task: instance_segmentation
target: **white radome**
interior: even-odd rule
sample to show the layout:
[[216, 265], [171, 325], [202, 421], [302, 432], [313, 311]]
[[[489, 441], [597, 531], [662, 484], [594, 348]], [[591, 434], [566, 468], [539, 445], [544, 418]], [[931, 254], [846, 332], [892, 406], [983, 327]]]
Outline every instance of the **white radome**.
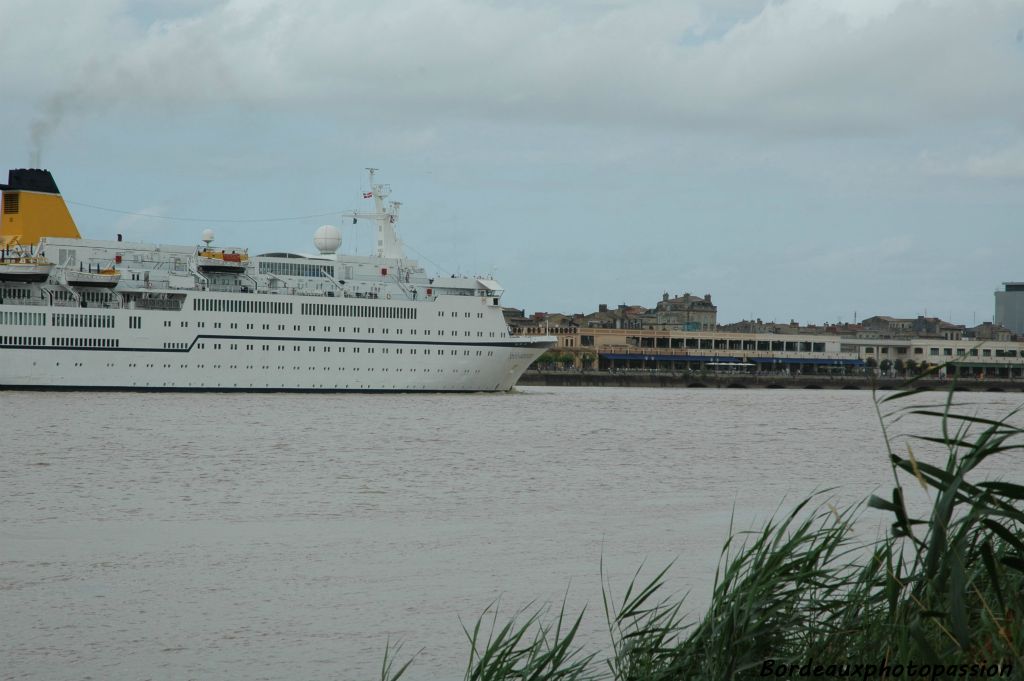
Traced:
[[211, 229], [205, 229], [201, 235], [201, 240], [208, 245], [214, 240], [214, 231]]
[[313, 240], [314, 245], [322, 256], [336, 253], [341, 244], [341, 233], [337, 228], [331, 225], [323, 225], [316, 230]]

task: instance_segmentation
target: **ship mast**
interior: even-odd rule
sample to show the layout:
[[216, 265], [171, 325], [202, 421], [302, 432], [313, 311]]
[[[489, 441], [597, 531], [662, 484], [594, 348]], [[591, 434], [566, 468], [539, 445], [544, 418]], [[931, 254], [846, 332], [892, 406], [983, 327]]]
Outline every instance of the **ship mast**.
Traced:
[[350, 217], [354, 220], [363, 219], [373, 219], [377, 225], [377, 247], [375, 255], [380, 258], [400, 259], [404, 258], [404, 250], [395, 228], [398, 220], [401, 203], [393, 201], [385, 203], [385, 199], [390, 195], [391, 191], [390, 185], [375, 183], [376, 168], [367, 168], [369, 175], [370, 192], [375, 204], [375, 209], [372, 213], [357, 211], [342, 214], [346, 217]]

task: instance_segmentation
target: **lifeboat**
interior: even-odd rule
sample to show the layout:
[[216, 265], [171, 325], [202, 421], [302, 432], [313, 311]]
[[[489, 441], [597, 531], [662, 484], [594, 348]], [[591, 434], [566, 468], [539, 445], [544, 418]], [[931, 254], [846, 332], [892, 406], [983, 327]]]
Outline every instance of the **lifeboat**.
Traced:
[[38, 256], [28, 256], [4, 254], [0, 256], [0, 281], [27, 283], [34, 283], [45, 282], [54, 268], [54, 264]]
[[229, 251], [206, 248], [197, 252], [197, 267], [202, 272], [239, 273], [244, 272], [248, 263], [248, 254], [243, 251]]
[[121, 273], [113, 268], [107, 268], [94, 271], [79, 271], [69, 270], [65, 272], [65, 278], [68, 285], [74, 287], [103, 288], [112, 288], [116, 286], [120, 279]]

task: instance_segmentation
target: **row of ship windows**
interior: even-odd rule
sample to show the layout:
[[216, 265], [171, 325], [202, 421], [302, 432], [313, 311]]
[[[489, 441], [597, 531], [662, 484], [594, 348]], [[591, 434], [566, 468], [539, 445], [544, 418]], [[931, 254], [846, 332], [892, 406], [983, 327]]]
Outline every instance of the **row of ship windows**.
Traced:
[[[472, 313], [468, 312], [465, 312], [464, 315], [465, 318], [471, 318]], [[457, 317], [458, 313], [454, 311], [450, 312], [450, 317]], [[442, 317], [446, 316], [444, 311], [438, 311], [438, 316]], [[479, 312], [475, 314], [477, 318], [483, 318], [484, 314]]]
[[[361, 369], [367, 372], [379, 371], [385, 373], [392, 371], [399, 373], [406, 371], [413, 373], [420, 371], [424, 373], [435, 373], [442, 374], [446, 373], [467, 375], [471, 373], [480, 374], [480, 369], [435, 369], [425, 368], [421, 369], [413, 368], [408, 369], [384, 367], [378, 368], [370, 367]], [[213, 365], [197, 364], [194, 368], [201, 369], [211, 369], [254, 370], [258, 368], [254, 365], [229, 365], [225, 366], [218, 364]], [[192, 365], [180, 364], [176, 367], [171, 364], [166, 364], [159, 365], [152, 363], [141, 365], [134, 363], [128, 363], [126, 368], [138, 368], [189, 369]], [[302, 370], [302, 366], [291, 366], [279, 365], [275, 367], [264, 365], [258, 369], [267, 370], [285, 370], [291, 372]], [[332, 371], [332, 367], [324, 367], [308, 366], [306, 371]], [[329, 387], [322, 384], [313, 384], [309, 386], [297, 385], [293, 387], [318, 387], [322, 388]], [[73, 367], [85, 367], [85, 362], [74, 362]], [[106, 363], [106, 368], [117, 368], [117, 363]], [[349, 384], [342, 386], [335, 383], [334, 388], [350, 388]], [[359, 372], [361, 367], [351, 367], [352, 372]], [[339, 371], [345, 372], [347, 367], [334, 367]], [[369, 388], [374, 386], [355, 386], [359, 388]], [[206, 383], [200, 383], [198, 387], [206, 387]], [[54, 366], [61, 367], [61, 362], [56, 362]], [[262, 387], [278, 387], [266, 384]], [[250, 383], [249, 387], [259, 387]], [[215, 387], [222, 387], [218, 382]], [[283, 384], [279, 387], [290, 387]], [[396, 384], [391, 388], [399, 388]], [[233, 387], [240, 387], [235, 383]], [[187, 385], [193, 387], [191, 382]], [[162, 386], [168, 386], [164, 382]], [[212, 383], [210, 387], [214, 387]]]
[[259, 262], [259, 272], [262, 274], [271, 274], [287, 276], [316, 277], [328, 277], [333, 278], [335, 270], [333, 265], [317, 265], [305, 263], [296, 263], [265, 261]]
[[[51, 325], [57, 327], [90, 328], [115, 328], [115, 317], [111, 315], [101, 315], [54, 313], [49, 316]], [[46, 326], [46, 313], [3, 311], [0, 315], [0, 324]], [[416, 310], [409, 308], [379, 308], [375, 306], [332, 306], [335, 307], [361, 309], [367, 311], [366, 315], [353, 315], [360, 316], [391, 318], [416, 319]], [[292, 305], [287, 303], [276, 303], [256, 301], [219, 301], [219, 302], [255, 305]], [[129, 316], [129, 328], [142, 329], [142, 316]], [[190, 321], [179, 321], [179, 325], [183, 328], [189, 327]], [[195, 303], [209, 303], [218, 302], [213, 300], [196, 300]], [[166, 319], [162, 324], [168, 328], [174, 323]], [[196, 322], [197, 328], [205, 328], [205, 322]], [[221, 328], [222, 322], [213, 322], [213, 328]], [[287, 326], [279, 323], [277, 330], [283, 331]], [[293, 331], [300, 331], [302, 326], [292, 325]], [[263, 330], [270, 330], [270, 324], [262, 324]], [[344, 333], [347, 327], [337, 327], [339, 333]], [[417, 335], [417, 329], [409, 329], [410, 335]], [[463, 331], [464, 337], [471, 337], [471, 331]], [[446, 330], [437, 330], [437, 335], [444, 336]], [[425, 328], [423, 335], [431, 335], [431, 330]], [[246, 324], [247, 329], [255, 329], [255, 324]], [[230, 323], [230, 328], [234, 329], [238, 327], [238, 323]], [[329, 332], [332, 327], [324, 326], [322, 331]], [[450, 335], [457, 336], [459, 331], [451, 330]], [[309, 326], [308, 331], [316, 331], [316, 326]], [[327, 306], [310, 304], [311, 307], [318, 308]], [[405, 332], [399, 328], [395, 332], [400, 335]], [[384, 328], [382, 332], [387, 335], [391, 330]], [[483, 337], [483, 332], [477, 332], [477, 337]], [[489, 332], [489, 337], [495, 337], [495, 332]], [[357, 333], [361, 330], [356, 326], [353, 331]], [[375, 329], [369, 328], [368, 333], [374, 333]], [[478, 317], [483, 318], [483, 313], [477, 313]], [[506, 334], [501, 332], [500, 336], [504, 338]], [[315, 311], [307, 314], [320, 314]], [[464, 313], [468, 318], [471, 313]]]
[[44, 337], [7, 336], [0, 336], [0, 344], [6, 345], [29, 346], [44, 346], [46, 343], [46, 338]]
[[[54, 313], [50, 315], [50, 325], [57, 327], [98, 328], [115, 328], [115, 322], [114, 315], [62, 314]], [[46, 326], [46, 313], [12, 311], [0, 311], [0, 325]], [[142, 328], [140, 323], [132, 328]], [[141, 319], [136, 316], [132, 319]]]
[[[121, 345], [118, 339], [100, 338], [70, 338], [56, 337], [50, 339], [50, 345], [54, 347], [91, 347], [117, 348]], [[47, 337], [0, 336], [0, 344], [7, 346], [32, 347], [47, 346]]]
[[0, 324], [11, 325], [21, 325], [44, 326], [46, 321], [46, 313], [8, 311], [0, 312]]
[[[220, 322], [212, 322], [212, 329], [221, 329], [224, 325]], [[189, 328], [191, 322], [185, 321], [179, 321], [180, 328]], [[234, 330], [239, 329], [239, 323], [229, 323], [227, 328]], [[303, 330], [301, 325], [292, 325], [290, 330], [299, 332]], [[383, 328], [379, 331], [384, 335], [391, 335], [391, 328]], [[196, 328], [206, 328], [206, 322], [195, 322]], [[245, 325], [245, 330], [255, 330], [255, 324], [249, 323]], [[316, 332], [318, 328], [314, 325], [308, 325], [306, 331]], [[404, 335], [406, 330], [398, 327], [395, 331], [396, 335]], [[348, 327], [336, 327], [338, 333], [346, 333]], [[447, 332], [450, 336], [457, 337], [459, 333], [456, 329]], [[173, 321], [166, 320], [162, 323], [166, 327], [173, 327]], [[368, 327], [366, 331], [371, 334], [376, 333], [377, 327]], [[330, 333], [333, 328], [329, 326], [323, 326], [321, 331]], [[418, 329], [408, 329], [409, 335], [418, 335]], [[278, 324], [277, 331], [286, 331], [286, 325]], [[446, 336], [446, 330], [437, 330], [435, 335]], [[262, 330], [271, 330], [271, 324], [262, 324]], [[362, 331], [361, 327], [352, 327], [352, 333], [358, 333]], [[423, 335], [432, 335], [432, 330], [423, 328]], [[463, 331], [463, 337], [472, 337], [472, 331]], [[475, 337], [484, 338], [484, 332], [477, 331]], [[488, 337], [494, 338], [499, 336], [494, 332], [488, 332]], [[506, 334], [501, 332], [500, 337], [504, 338]]]
[[[297, 371], [301, 370], [302, 366], [291, 366], [279, 365], [275, 367], [268, 365], [257, 366], [253, 365], [226, 365], [216, 364], [212, 365], [198, 364], [194, 368], [201, 369], [209, 368], [213, 369], [278, 370]], [[170, 368], [189, 369], [192, 365], [184, 364], [174, 365], [165, 363], [161, 365], [129, 363], [126, 368]], [[309, 366], [306, 371], [330, 371], [334, 369], [341, 371], [347, 371], [348, 367], [321, 367]], [[379, 370], [387, 373], [393, 369], [389, 367], [378, 368], [370, 367], [361, 369], [368, 372]], [[450, 369], [450, 373], [459, 373], [466, 374], [470, 373], [470, 369]], [[437, 373], [445, 373], [446, 369], [432, 369]], [[106, 363], [107, 368], [117, 367], [115, 363]], [[393, 368], [395, 372], [400, 373], [407, 369], [399, 368]], [[425, 373], [431, 373], [431, 368], [424, 368], [420, 370]], [[361, 367], [351, 367], [351, 371], [359, 372]], [[84, 362], [73, 363], [77, 367], [84, 366]], [[418, 368], [408, 368], [408, 372], [417, 372]], [[481, 373], [478, 368], [473, 373]], [[58, 361], [55, 366], [61, 366]]]
[[[423, 356], [435, 354], [441, 356], [447, 354], [454, 356], [458, 355], [460, 351], [455, 349], [447, 350], [442, 349], [394, 348], [394, 354], [400, 355], [405, 354], [416, 355], [422, 352]], [[211, 343], [211, 350], [224, 350], [238, 351], [241, 344]], [[353, 346], [350, 352], [358, 354], [364, 350], [368, 354], [376, 354], [377, 348], [371, 346], [367, 347]], [[333, 347], [329, 345], [322, 347], [321, 352], [327, 353], [334, 352], [345, 353], [349, 350], [344, 346]], [[484, 350], [461, 350], [462, 356], [470, 356], [474, 351], [476, 356], [483, 356]], [[171, 348], [176, 347], [181, 348], [188, 347], [183, 343], [165, 343], [164, 347]], [[276, 347], [276, 351], [286, 351], [288, 346], [280, 343]], [[307, 352], [317, 352], [317, 346], [310, 345], [305, 348]], [[248, 351], [255, 351], [255, 344], [246, 344], [244, 349]], [[292, 345], [292, 351], [301, 352], [304, 347], [300, 345]], [[262, 344], [261, 351], [271, 351], [272, 346], [268, 344]], [[391, 354], [391, 348], [380, 348], [380, 354]], [[206, 343], [199, 343], [195, 346], [201, 350], [206, 348]], [[495, 351], [487, 351], [487, 356], [493, 356]]]
[[86, 291], [76, 294], [66, 290], [52, 291], [51, 295], [54, 300], [70, 302], [71, 301], [85, 301], [99, 303], [108, 303], [114, 300], [114, 295], [106, 291]]
[[[56, 337], [50, 339], [51, 346], [61, 347], [120, 348], [120, 340], [109, 338], [70, 338]], [[471, 350], [416, 348], [394, 348], [394, 354], [417, 354], [442, 356], [446, 354], [456, 357], [461, 352], [463, 356], [484, 356], [484, 350]], [[0, 336], [0, 344], [27, 347], [45, 346], [47, 342], [46, 337]], [[238, 350], [240, 344], [212, 343], [210, 348], [214, 350], [228, 349], [234, 351]], [[163, 344], [163, 349], [188, 349], [189, 343], [172, 342]], [[321, 351], [326, 353], [335, 352], [344, 353], [349, 350], [344, 346], [333, 347], [329, 345], [322, 347]], [[356, 346], [351, 348], [352, 353], [361, 353], [364, 349], [367, 354], [376, 354], [378, 348]], [[380, 348], [380, 354], [391, 354], [392, 348]], [[305, 348], [307, 352], [316, 352], [318, 347], [310, 345]], [[293, 344], [292, 351], [303, 351], [303, 346]], [[264, 343], [260, 348], [264, 351], [270, 351], [272, 346]], [[276, 345], [276, 351], [286, 351], [287, 345]], [[244, 349], [252, 352], [255, 348], [255, 344], [247, 344]], [[195, 346], [201, 350], [206, 348], [206, 343], [199, 343]], [[486, 356], [493, 356], [495, 351], [486, 351]]]
[[4, 299], [8, 298], [15, 299], [26, 299], [30, 297], [30, 291], [26, 289], [0, 288], [0, 299]]
[[105, 338], [51, 338], [51, 345], [59, 347], [93, 347], [116, 348], [120, 347], [119, 339]]
[[[417, 309], [410, 307], [400, 307], [369, 305], [355, 305], [320, 303], [306, 303], [299, 306], [302, 315], [333, 316], [390, 319], [417, 319]], [[216, 299], [194, 299], [193, 309], [199, 311], [257, 313], [292, 314], [292, 304], [272, 301], [259, 301]], [[463, 317], [470, 318], [473, 313], [466, 312]], [[457, 317], [458, 312], [449, 312], [450, 316]], [[476, 318], [483, 318], [483, 313], [476, 313]], [[445, 312], [439, 311], [438, 316], [445, 316]]]
[[[51, 314], [51, 326], [60, 327], [85, 328], [115, 328], [115, 316], [109, 315]], [[12, 312], [0, 312], [0, 324], [17, 325], [33, 325], [46, 326], [46, 313]], [[130, 329], [142, 329], [142, 317], [133, 315], [128, 320]], [[456, 329], [448, 331], [439, 328], [435, 335], [458, 337], [459, 333]], [[506, 333], [497, 334], [493, 332], [487, 332], [490, 338], [500, 337], [505, 339]], [[212, 329], [222, 329], [222, 322], [212, 322]], [[188, 328], [191, 322], [179, 321], [180, 328]], [[426, 336], [432, 335], [432, 329], [423, 329], [422, 334]], [[206, 328], [206, 322], [196, 322], [196, 328]], [[418, 335], [419, 329], [408, 329], [409, 335]], [[381, 333], [388, 336], [391, 332], [390, 328], [382, 328]], [[405, 329], [398, 328], [394, 330], [397, 335], [404, 335]], [[462, 332], [463, 337], [473, 337], [471, 330]], [[301, 325], [292, 325], [292, 331], [302, 331]], [[322, 326], [322, 332], [331, 332], [332, 326]], [[336, 327], [338, 333], [346, 333], [347, 327]], [[317, 331], [317, 326], [309, 325], [306, 330], [313, 332]], [[171, 327], [173, 322], [165, 319], [162, 326]], [[286, 325], [278, 324], [277, 331], [286, 331]], [[229, 323], [229, 329], [238, 329], [238, 323]], [[246, 324], [246, 330], [255, 330], [255, 324]], [[361, 327], [352, 327], [352, 333], [361, 333]], [[378, 329], [369, 326], [367, 333], [374, 334]], [[485, 337], [483, 331], [476, 331], [476, 337], [481, 338]], [[270, 330], [271, 324], [262, 324], [262, 330]]]
[[417, 319], [417, 309], [409, 307], [399, 307], [383, 306], [307, 303], [300, 306], [301, 314], [323, 316], [337, 316], [390, 319]]
[[193, 299], [193, 309], [198, 311], [219, 312], [264, 313], [275, 314], [292, 314], [293, 304], [289, 303], [273, 301], [239, 300], [221, 299]]
[[73, 314], [55, 314], [51, 314], [51, 325], [57, 327], [103, 328], [115, 328], [115, 319], [113, 315], [95, 315]]

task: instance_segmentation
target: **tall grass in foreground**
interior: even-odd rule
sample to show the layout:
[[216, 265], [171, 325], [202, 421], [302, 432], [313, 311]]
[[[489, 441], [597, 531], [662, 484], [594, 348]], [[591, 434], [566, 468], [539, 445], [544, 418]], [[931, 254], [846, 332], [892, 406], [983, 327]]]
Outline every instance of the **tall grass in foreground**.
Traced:
[[[901, 406], [914, 389], [876, 399], [894, 482], [890, 498], [872, 497], [852, 508], [838, 511], [819, 495], [809, 497], [788, 514], [771, 518], [759, 531], [734, 533], [724, 543], [709, 608], [696, 622], [686, 622], [681, 614], [683, 599], [665, 596], [665, 570], [644, 583], [636, 573], [621, 598], [615, 599], [603, 576], [603, 604], [612, 645], [605, 657], [583, 651], [575, 640], [582, 615], [567, 618], [564, 604], [554, 615], [546, 606], [521, 614], [500, 625], [496, 609], [489, 609], [466, 634], [471, 646], [465, 681], [496, 681], [505, 679], [634, 681], [758, 678], [789, 664], [956, 665], [1012, 665], [1015, 677], [1024, 678], [1024, 486], [1004, 480], [971, 481], [970, 474], [990, 456], [1018, 456], [1024, 445], [1024, 431], [1003, 419], [993, 420], [956, 412], [951, 391], [943, 405]], [[939, 433], [917, 439], [943, 445], [948, 453], [943, 468], [916, 460], [908, 442], [906, 459], [895, 452], [886, 428], [910, 414], [935, 418]], [[867, 546], [856, 542], [851, 528], [867, 506], [892, 515], [890, 532]], [[910, 516], [903, 481], [925, 488], [933, 502], [928, 518]], [[381, 677], [385, 681], [400, 679], [409, 664], [392, 671], [393, 651], [389, 649]]]

